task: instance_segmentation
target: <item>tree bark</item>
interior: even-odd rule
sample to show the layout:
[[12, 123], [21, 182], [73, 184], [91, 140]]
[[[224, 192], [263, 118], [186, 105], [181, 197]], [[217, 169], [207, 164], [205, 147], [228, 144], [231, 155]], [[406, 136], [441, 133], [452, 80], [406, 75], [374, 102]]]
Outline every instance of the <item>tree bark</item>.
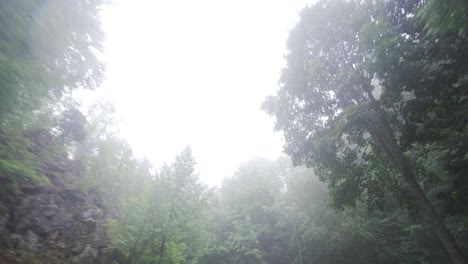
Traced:
[[[437, 237], [443, 245], [453, 264], [467, 264], [465, 258], [461, 252], [454, 238], [445, 225], [443, 219], [439, 216], [431, 203], [427, 198], [419, 184], [411, 166], [409, 162], [401, 149], [398, 145], [391, 131], [391, 127], [386, 118], [385, 113], [377, 106], [378, 109], [377, 120], [371, 121], [371, 126], [370, 133], [372, 137], [393, 162], [408, 186], [408, 187], [415, 199], [416, 204], [422, 217], [426, 219], [431, 225]], [[373, 124], [378, 126], [372, 128]]]

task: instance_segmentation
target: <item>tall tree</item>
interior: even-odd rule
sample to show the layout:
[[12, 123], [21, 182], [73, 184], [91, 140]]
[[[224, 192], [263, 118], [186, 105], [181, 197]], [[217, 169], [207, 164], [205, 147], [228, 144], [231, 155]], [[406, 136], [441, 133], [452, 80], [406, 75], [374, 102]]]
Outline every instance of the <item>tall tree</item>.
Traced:
[[[422, 137], [416, 129], [438, 101], [449, 103], [459, 112], [454, 115], [460, 123], [467, 120], [460, 112], [461, 106], [467, 104], [464, 95], [466, 70], [455, 70], [455, 66], [464, 62], [465, 58], [446, 52], [443, 48], [464, 53], [467, 47], [462, 41], [463, 36], [452, 36], [457, 42], [450, 44], [427, 38], [423, 23], [413, 20], [418, 7], [425, 3], [417, 1], [397, 1], [393, 2], [379, 1], [322, 1], [303, 10], [300, 21], [291, 33], [288, 42], [287, 65], [282, 74], [279, 91], [276, 96], [268, 98], [264, 105], [267, 112], [276, 117], [276, 129], [284, 132], [286, 142], [285, 151], [292, 156], [296, 163], [303, 163], [314, 167], [321, 178], [329, 183], [332, 202], [339, 207], [352, 204], [365, 193], [372, 200], [378, 200], [384, 190], [394, 193], [403, 190], [402, 195], [408, 190], [421, 214], [432, 226], [437, 236], [444, 246], [453, 263], [466, 263], [454, 239], [428, 199], [418, 181], [420, 177], [405, 153]], [[452, 131], [463, 131], [467, 128], [458, 128], [455, 122], [444, 123], [452, 127]], [[437, 72], [429, 65], [440, 66], [448, 71]]]
[[166, 166], [162, 168], [159, 179], [161, 199], [164, 203], [160, 228], [162, 237], [159, 249], [159, 253], [161, 257], [165, 257], [170, 243], [175, 243], [183, 246], [182, 253], [184, 257], [183, 263], [195, 263], [201, 255], [205, 246], [203, 243], [207, 203], [208, 194], [205, 189], [205, 186], [200, 183], [198, 174], [195, 171], [195, 161], [190, 147], [186, 147], [176, 158], [174, 163], [170, 166]]
[[34, 0], [20, 0], [16, 1], [1, 1], [0, 6], [0, 86], [0, 111], [1, 125], [21, 122], [31, 111], [37, 109], [47, 98], [56, 100], [66, 92], [79, 87], [93, 89], [100, 84], [103, 72], [103, 66], [97, 57], [102, 50], [103, 34], [100, 21], [100, 9], [108, 0], [67, 0], [63, 1], [57, 0], [40, 1]]
[[[206, 218], [208, 193], [203, 185], [198, 182], [198, 176], [195, 172], [195, 161], [188, 146], [176, 158], [174, 164], [163, 166], [159, 175], [152, 178], [146, 177], [140, 182], [140, 192], [125, 192], [125, 199], [120, 207], [122, 216], [111, 223], [111, 237], [113, 241], [113, 247], [119, 250], [121, 256], [116, 259], [120, 263], [128, 263], [187, 264], [196, 263], [205, 250], [206, 230]], [[127, 181], [134, 181], [137, 175], [131, 175], [132, 171], [139, 172], [134, 168], [130, 168], [126, 175], [131, 176]]]
[[[262, 159], [255, 159], [242, 164], [232, 176], [225, 179], [212, 202], [212, 209], [210, 250], [203, 259], [203, 263], [228, 263], [259, 264], [268, 263], [272, 264], [293, 262], [302, 247], [298, 247], [296, 242], [292, 243], [290, 241], [298, 241], [300, 235], [296, 235], [296, 240], [292, 239], [293, 228], [290, 219], [294, 219], [294, 215], [301, 214], [289, 207], [284, 199], [285, 191], [284, 180], [292, 170], [289, 158], [282, 158], [275, 161], [270, 161]], [[301, 234], [302, 230], [298, 230], [297, 234]]]

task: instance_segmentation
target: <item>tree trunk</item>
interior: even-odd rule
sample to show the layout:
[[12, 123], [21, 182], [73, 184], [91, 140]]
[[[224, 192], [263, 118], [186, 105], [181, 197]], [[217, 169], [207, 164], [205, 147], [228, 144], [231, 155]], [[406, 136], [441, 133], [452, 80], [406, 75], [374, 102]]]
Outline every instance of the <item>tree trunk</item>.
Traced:
[[164, 235], [160, 246], [160, 256], [162, 257], [164, 256], [165, 246], [166, 241], [167, 237], [165, 236]]
[[294, 227], [294, 235], [296, 244], [298, 248], [299, 263], [302, 264], [303, 264], [303, 260], [302, 251], [301, 245], [297, 235], [297, 228], [295, 224]]
[[442, 218], [437, 214], [433, 206], [425, 195], [416, 178], [409, 162], [394, 138], [384, 112], [378, 111], [379, 120], [376, 122], [371, 122], [371, 126], [376, 123], [378, 128], [374, 127], [370, 129], [372, 137], [382, 149], [390, 158], [394, 163], [400, 174], [401, 174], [415, 199], [416, 204], [422, 217], [426, 219], [431, 225], [437, 237], [443, 245], [453, 264], [467, 264], [467, 263], [455, 240], [445, 225]]

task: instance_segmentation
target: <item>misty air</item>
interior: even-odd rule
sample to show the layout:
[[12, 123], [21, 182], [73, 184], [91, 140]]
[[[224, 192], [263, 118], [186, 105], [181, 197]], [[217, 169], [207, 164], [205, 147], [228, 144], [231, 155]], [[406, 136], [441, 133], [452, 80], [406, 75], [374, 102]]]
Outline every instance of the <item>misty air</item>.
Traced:
[[468, 264], [468, 0], [412, 0], [238, 0], [161, 1], [141, 0], [0, 0], [0, 264], [373, 264]]

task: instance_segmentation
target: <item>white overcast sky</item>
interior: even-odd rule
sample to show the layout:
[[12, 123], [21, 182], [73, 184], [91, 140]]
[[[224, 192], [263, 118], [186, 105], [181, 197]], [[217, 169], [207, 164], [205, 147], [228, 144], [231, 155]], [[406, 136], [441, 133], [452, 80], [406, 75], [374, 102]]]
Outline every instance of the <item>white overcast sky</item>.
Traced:
[[122, 121], [120, 128], [123, 137], [127, 139], [138, 156], [146, 156], [158, 167], [164, 162], [170, 163], [178, 152], [186, 146], [191, 145], [202, 181], [211, 185], [218, 185], [223, 177], [231, 175], [242, 162], [254, 157], [276, 158], [282, 151], [281, 134], [273, 132], [273, 120], [259, 109], [266, 95], [275, 93], [281, 68], [285, 65], [283, 58], [288, 33], [298, 20], [298, 12], [311, 0], [239, 0], [235, 1], [207, 0], [166, 1], [150, 0], [116, 0], [113, 6], [106, 8], [103, 13], [103, 25], [106, 36], [104, 60], [107, 65], [106, 79], [97, 93], [114, 104], [117, 114]]

